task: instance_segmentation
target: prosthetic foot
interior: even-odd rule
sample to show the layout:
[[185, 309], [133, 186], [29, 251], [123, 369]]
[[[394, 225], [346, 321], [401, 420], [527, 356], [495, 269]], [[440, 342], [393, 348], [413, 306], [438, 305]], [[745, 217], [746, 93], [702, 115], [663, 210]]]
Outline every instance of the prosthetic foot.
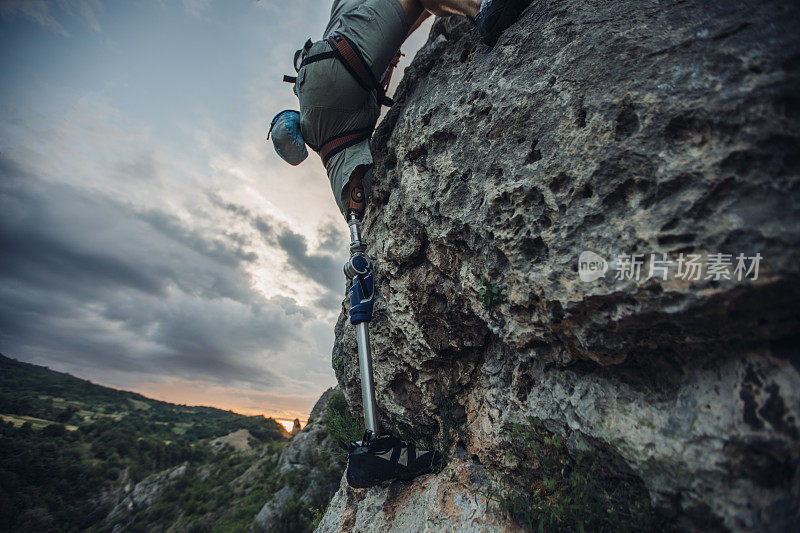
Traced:
[[360, 442], [351, 442], [348, 456], [347, 481], [350, 486], [356, 488], [363, 488], [370, 487], [385, 481], [394, 479], [407, 480], [429, 471], [434, 463], [439, 459], [440, 455], [434, 451], [416, 450], [414, 444], [402, 441], [388, 434], [377, 438], [372, 438], [368, 435]]
[[532, 3], [532, 0], [484, 0], [480, 10], [474, 20], [478, 27], [481, 35], [481, 41], [485, 44], [491, 47], [495, 45], [503, 31], [509, 27], [518, 20], [523, 11]]

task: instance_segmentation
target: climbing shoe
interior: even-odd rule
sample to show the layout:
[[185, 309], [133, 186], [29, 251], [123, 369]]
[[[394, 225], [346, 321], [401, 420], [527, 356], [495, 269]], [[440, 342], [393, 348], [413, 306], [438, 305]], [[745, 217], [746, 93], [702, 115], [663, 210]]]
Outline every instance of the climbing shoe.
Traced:
[[439, 452], [416, 450], [414, 443], [409, 443], [387, 434], [377, 438], [368, 439], [368, 434], [362, 442], [350, 442], [346, 476], [349, 485], [354, 488], [365, 488], [373, 486], [385, 481], [396, 479], [407, 480], [430, 471], [432, 466], [440, 457]]
[[503, 31], [513, 24], [520, 16], [525, 9], [531, 4], [532, 0], [484, 0], [479, 11], [474, 20], [480, 32], [482, 42], [490, 47], [494, 46]]

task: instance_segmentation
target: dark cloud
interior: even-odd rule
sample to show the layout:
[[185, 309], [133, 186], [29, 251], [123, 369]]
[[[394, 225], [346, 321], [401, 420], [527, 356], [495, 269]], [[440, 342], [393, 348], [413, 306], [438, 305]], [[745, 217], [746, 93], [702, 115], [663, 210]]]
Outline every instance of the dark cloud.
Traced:
[[332, 224], [328, 224], [321, 227], [318, 231], [321, 241], [318, 249], [329, 253], [339, 255], [349, 249], [349, 242], [346, 237], [344, 237], [337, 227]]
[[28, 177], [29, 175], [21, 166], [1, 152], [0, 153], [0, 176], [7, 178], [11, 178]]
[[[135, 263], [110, 255], [107, 250], [98, 250], [83, 232], [84, 228], [78, 220], [88, 212], [93, 212], [101, 225], [104, 218], [116, 217], [116, 212], [86, 198], [77, 196], [71, 188], [59, 185], [51, 185], [47, 194], [40, 188], [42, 184], [30, 176], [23, 179], [6, 175], [0, 184], [0, 249], [3, 253], [3, 260], [0, 264], [0, 277], [22, 280], [42, 286], [49, 286], [55, 290], [78, 290], [82, 286], [122, 286], [153, 294], [163, 291], [163, 284], [149, 272], [137, 267]], [[66, 211], [71, 211], [72, 224], [60, 217]]]
[[153, 294], [161, 293], [164, 288], [162, 282], [150, 274], [114, 257], [95, 252], [78, 250], [63, 242], [58, 241], [32, 228], [15, 226], [12, 221], [9, 225], [0, 214], [0, 248], [3, 252], [4, 259], [0, 264], [0, 276], [25, 280], [42, 285], [49, 285], [54, 289], [65, 286], [50, 274], [57, 271], [62, 280], [66, 279], [71, 286], [90, 284], [95, 287], [99, 285], [112, 285], [132, 288], [142, 292]]
[[252, 220], [253, 216], [247, 208], [224, 200], [220, 195], [214, 192], [207, 192], [206, 197], [211, 204], [237, 215]]
[[262, 217], [258, 217], [253, 220], [253, 225], [265, 240], [269, 243], [274, 243], [276, 240], [276, 232], [272, 224], [268, 221]]
[[306, 238], [302, 235], [295, 233], [288, 229], [284, 229], [277, 237], [277, 241], [280, 247], [287, 253], [289, 265], [300, 273], [304, 274], [333, 293], [339, 293], [344, 284], [344, 278], [342, 272], [342, 263], [330, 254], [309, 253]]
[[326, 309], [337, 309], [345, 283], [342, 269], [348, 253], [348, 243], [333, 225], [323, 226], [320, 231], [321, 241], [315, 252], [310, 252], [306, 237], [293, 231], [284, 224], [261, 217], [253, 217], [244, 209], [233, 206], [229, 210], [241, 215], [248, 220], [267, 243], [277, 247], [287, 254], [287, 267], [310, 279], [323, 287], [325, 290], [316, 303]]
[[[269, 359], [290, 348], [316, 353], [316, 341], [303, 329], [319, 322], [316, 313], [283, 296], [267, 299], [254, 291], [245, 268], [257, 259], [244, 235], [206, 234], [171, 214], [156, 209], [142, 210], [90, 191], [38, 179], [12, 159], [0, 158], [0, 294], [0, 352], [39, 362], [55, 362], [88, 375], [114, 371], [140, 375], [169, 376], [227, 384], [245, 382], [262, 387], [277, 386], [284, 380], [269, 368]], [[329, 258], [310, 255], [304, 241], [284, 230], [282, 236], [302, 272], [325, 269]]]
[[208, 258], [222, 265], [235, 266], [243, 262], [253, 262], [257, 259], [257, 255], [250, 251], [246, 251], [241, 242], [229, 239], [225, 241], [219, 238], [208, 238], [187, 227], [175, 216], [161, 211], [152, 209], [138, 214], [139, 218], [147, 222], [155, 230], [172, 240], [195, 251], [199, 254]]

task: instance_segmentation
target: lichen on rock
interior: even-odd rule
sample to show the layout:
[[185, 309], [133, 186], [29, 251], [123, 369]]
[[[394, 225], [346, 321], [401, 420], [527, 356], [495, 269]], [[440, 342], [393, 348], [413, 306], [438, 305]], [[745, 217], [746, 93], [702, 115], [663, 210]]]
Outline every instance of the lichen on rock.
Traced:
[[[451, 451], [509, 478], [514, 462], [507, 454], [514, 426], [536, 417], [574, 452], [600, 450], [617, 455], [645, 485], [654, 508], [682, 528], [739, 530], [800, 528], [800, 369], [798, 312], [800, 297], [800, 51], [800, 8], [793, 2], [660, 1], [643, 2], [555, 0], [535, 3], [491, 50], [479, 43], [476, 30], [464, 19], [439, 20], [402, 80], [393, 107], [372, 137], [376, 163], [363, 230], [377, 269], [377, 302], [371, 330], [378, 405], [382, 424], [408, 436], [453, 432]], [[719, 254], [762, 256], [758, 278], [685, 280], [646, 275], [654, 257]], [[360, 388], [354, 331], [342, 315], [337, 325], [333, 357], [339, 383], [354, 411], [360, 410]], [[588, 249], [612, 263], [606, 276], [589, 283], [578, 278], [578, 256]], [[640, 279], [614, 279], [614, 259], [623, 254], [645, 255]], [[342, 498], [342, 489], [334, 500], [357, 515], [361, 505]], [[487, 286], [496, 288], [497, 300], [486, 305]]]

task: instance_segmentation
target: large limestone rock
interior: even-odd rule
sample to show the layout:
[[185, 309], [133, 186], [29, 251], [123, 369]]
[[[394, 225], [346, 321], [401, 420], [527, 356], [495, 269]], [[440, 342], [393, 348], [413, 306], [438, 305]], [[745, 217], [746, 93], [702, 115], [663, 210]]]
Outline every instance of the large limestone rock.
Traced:
[[331, 396], [337, 392], [338, 388], [330, 388], [322, 395], [313, 408], [306, 426], [295, 434], [291, 441], [282, 451], [278, 461], [278, 476], [277, 484], [281, 488], [266, 501], [255, 518], [254, 528], [266, 531], [276, 530], [281, 523], [288, 506], [294, 500], [301, 502], [304, 510], [313, 507], [324, 509], [336, 488], [343, 471], [343, 465], [333, 457], [337, 446], [329, 436], [325, 411]]
[[[645, 483], [654, 504], [688, 529], [798, 528], [800, 384], [798, 309], [800, 301], [800, 38], [798, 3], [782, 1], [665, 0], [644, 2], [555, 0], [535, 3], [491, 51], [480, 45], [475, 29], [462, 18], [436, 22], [427, 45], [406, 72], [393, 107], [372, 139], [377, 161], [363, 230], [377, 265], [379, 297], [371, 329], [381, 422], [415, 436], [457, 423], [457, 445], [482, 464], [506, 473], [514, 466], [505, 455], [511, 426], [534, 415], [577, 448], [588, 442], [619, 455]], [[354, 329], [341, 316], [333, 358], [344, 355], [344, 370], [337, 377], [355, 411], [361, 407]], [[701, 280], [679, 280], [673, 263], [666, 279], [648, 278], [651, 253], [676, 261], [681, 253], [701, 255]], [[605, 277], [591, 283], [579, 280], [578, 256], [587, 249], [611, 262]], [[640, 279], [614, 279], [623, 254], [644, 254]], [[757, 279], [736, 280], [736, 255], [762, 256]], [[710, 254], [732, 254], [731, 279], [708, 279]], [[455, 421], [443, 419], [443, 399], [457, 403]]]

